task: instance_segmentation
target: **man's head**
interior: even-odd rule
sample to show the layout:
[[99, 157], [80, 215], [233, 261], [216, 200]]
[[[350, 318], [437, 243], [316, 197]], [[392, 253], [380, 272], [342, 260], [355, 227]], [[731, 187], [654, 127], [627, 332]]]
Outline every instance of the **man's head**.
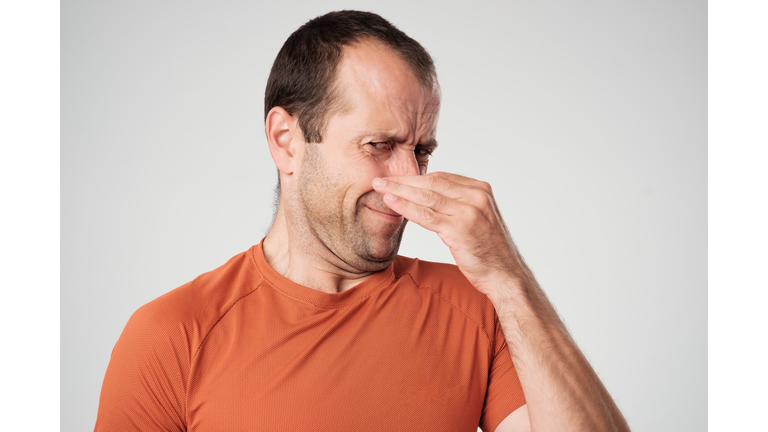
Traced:
[[339, 98], [339, 85], [337, 70], [345, 47], [366, 39], [378, 41], [397, 53], [410, 68], [412, 72], [425, 87], [437, 90], [437, 75], [432, 58], [420, 44], [377, 14], [366, 12], [345, 10], [329, 13], [309, 21], [290, 35], [279, 52], [273, 64], [268, 80], [265, 93], [265, 118], [272, 108], [278, 106], [297, 118], [307, 143], [321, 143], [325, 125], [329, 117], [344, 108]]
[[385, 268], [395, 258], [406, 221], [387, 207], [379, 194], [373, 191], [371, 183], [375, 177], [425, 174], [430, 153], [436, 145], [435, 136], [440, 97], [432, 60], [421, 46], [377, 15], [359, 12], [344, 11], [332, 13], [311, 21], [303, 26], [288, 39], [273, 67], [267, 88], [266, 107], [266, 128], [271, 152], [279, 171], [283, 189], [277, 217], [283, 217], [294, 238], [306, 241], [308, 249], [319, 243], [349, 270], [374, 271]]

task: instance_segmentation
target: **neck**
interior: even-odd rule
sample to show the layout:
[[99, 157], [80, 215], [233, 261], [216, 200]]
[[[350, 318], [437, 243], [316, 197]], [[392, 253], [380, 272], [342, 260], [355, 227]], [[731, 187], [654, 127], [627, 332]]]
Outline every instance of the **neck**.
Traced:
[[311, 233], [305, 224], [295, 221], [289, 222], [286, 218], [285, 203], [281, 200], [272, 226], [262, 243], [265, 258], [268, 264], [277, 272], [293, 282], [322, 292], [337, 293], [344, 291], [360, 283], [376, 272], [361, 271], [352, 267], [340, 259]]

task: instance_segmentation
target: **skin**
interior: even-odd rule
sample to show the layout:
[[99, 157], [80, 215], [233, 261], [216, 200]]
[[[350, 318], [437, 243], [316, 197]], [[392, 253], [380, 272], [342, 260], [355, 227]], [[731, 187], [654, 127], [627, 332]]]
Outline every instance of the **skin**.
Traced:
[[373, 190], [372, 179], [383, 176], [416, 175], [426, 173], [429, 154], [437, 144], [434, 138], [439, 110], [439, 93], [423, 88], [400, 58], [380, 44], [366, 43], [349, 47], [342, 58], [338, 79], [344, 82], [342, 96], [345, 110], [329, 119], [321, 143], [305, 143], [296, 119], [280, 107], [268, 112], [266, 124], [270, 150], [280, 173], [281, 183], [281, 198], [273, 225], [264, 241], [265, 256], [270, 265], [289, 279], [308, 287], [331, 293], [344, 291], [376, 272], [387, 268], [395, 258], [406, 219], [384, 205], [382, 195]]
[[406, 219], [436, 233], [452, 252], [457, 266], [477, 290], [486, 295], [495, 307], [528, 403], [509, 415], [495, 431], [629, 431], [629, 427], [600, 380], [571, 337], [520, 255], [498, 210], [490, 184], [449, 173], [427, 173], [428, 155], [436, 146], [435, 135], [440, 102], [438, 90], [423, 87], [398, 56], [375, 42], [361, 42], [346, 48], [337, 77], [344, 82], [344, 101], [347, 109], [329, 119], [321, 144], [306, 144], [294, 118], [279, 106], [268, 113], [266, 127], [271, 154], [280, 172], [282, 194], [274, 223], [263, 244], [266, 259], [275, 270], [296, 283], [332, 294], [349, 289], [377, 271], [387, 268], [395, 257]]
[[565, 327], [517, 249], [499, 212], [489, 184], [469, 178], [447, 173], [434, 173], [423, 176], [402, 176], [373, 180], [374, 189], [383, 194], [385, 203], [396, 212], [427, 229], [436, 232], [451, 251], [458, 267], [475, 288], [487, 296], [494, 305], [528, 404], [524, 411], [518, 410], [508, 416], [495, 431], [629, 431], [629, 426], [611, 397]]

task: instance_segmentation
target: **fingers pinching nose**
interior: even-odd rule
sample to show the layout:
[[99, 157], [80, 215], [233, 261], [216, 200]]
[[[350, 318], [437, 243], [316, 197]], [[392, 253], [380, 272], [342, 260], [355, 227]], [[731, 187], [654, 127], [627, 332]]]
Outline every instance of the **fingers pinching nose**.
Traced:
[[387, 181], [381, 178], [375, 178], [372, 183], [374, 188], [382, 188], [385, 186], [386, 186]]

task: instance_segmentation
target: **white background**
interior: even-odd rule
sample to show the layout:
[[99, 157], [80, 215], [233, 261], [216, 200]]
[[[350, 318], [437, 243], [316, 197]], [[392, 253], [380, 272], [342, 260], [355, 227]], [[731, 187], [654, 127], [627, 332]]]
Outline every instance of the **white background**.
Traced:
[[[269, 222], [275, 173], [263, 139], [262, 98], [269, 66], [285, 37], [306, 20], [329, 10], [352, 8], [376, 11], [421, 42], [436, 59], [444, 96], [438, 139], [442, 143], [430, 167], [489, 180], [519, 247], [634, 430], [706, 430], [707, 402], [707, 47], [706, 4], [701, 2], [638, 2], [631, 4], [561, 1], [530, 5], [472, 2], [472, 7], [439, 3], [284, 3], [269, 5], [220, 2], [209, 7], [170, 2], [134, 2], [121, 5], [76, 2], [63, 5], [61, 21], [61, 428], [74, 431], [93, 428], [101, 380], [113, 345], [130, 314], [142, 304], [216, 266], [260, 240]], [[437, 237], [410, 225], [401, 253], [426, 259], [451, 260]]]
[[[705, 429], [706, 404], [706, 227], [706, 12], [704, 3], [662, 2], [544, 2], [531, 5], [500, 3], [447, 4], [443, 3], [223, 2], [71, 2], [62, 7], [61, 113], [62, 381], [62, 428], [70, 431], [89, 429], [95, 418], [100, 384], [114, 344], [130, 314], [141, 305], [215, 267], [260, 240], [269, 224], [275, 172], [263, 138], [263, 91], [271, 63], [286, 37], [306, 20], [330, 10], [353, 8], [377, 11], [422, 43], [436, 59], [444, 96], [438, 136], [441, 144], [430, 169], [457, 172], [489, 181], [517, 243], [579, 343], [635, 430], [672, 431]], [[410, 226], [401, 253], [430, 260], [452, 259], [436, 236]]]

